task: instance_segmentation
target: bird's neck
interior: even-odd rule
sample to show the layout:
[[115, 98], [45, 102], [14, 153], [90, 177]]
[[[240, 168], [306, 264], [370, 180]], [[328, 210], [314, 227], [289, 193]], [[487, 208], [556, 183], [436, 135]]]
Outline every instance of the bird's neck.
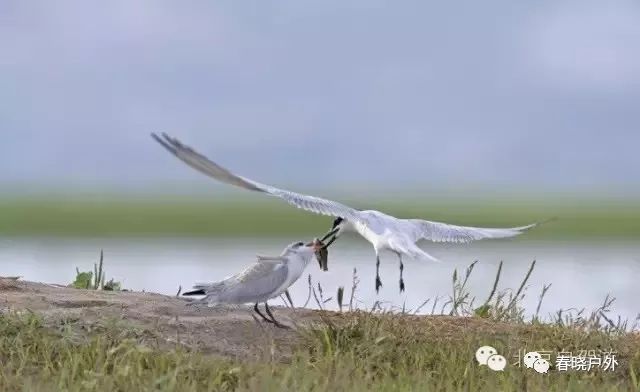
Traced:
[[293, 259], [289, 259], [287, 262], [289, 271], [289, 275], [292, 281], [294, 281], [300, 276], [301, 276], [304, 270], [311, 260], [311, 256], [306, 257], [302, 256], [299, 256]]

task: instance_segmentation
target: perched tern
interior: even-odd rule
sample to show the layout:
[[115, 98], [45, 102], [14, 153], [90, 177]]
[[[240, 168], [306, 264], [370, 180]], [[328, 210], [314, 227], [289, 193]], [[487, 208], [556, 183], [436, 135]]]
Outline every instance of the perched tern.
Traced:
[[[193, 302], [190, 304], [206, 304], [210, 306], [217, 304], [235, 304], [254, 303], [254, 311], [264, 320], [280, 327], [285, 327], [275, 319], [268, 305], [268, 300], [279, 296], [298, 280], [313, 256], [324, 244], [316, 239], [309, 243], [297, 242], [291, 244], [285, 248], [280, 256], [273, 257], [265, 256], [257, 256], [258, 260], [241, 272], [218, 282], [197, 284], [193, 288], [194, 290], [183, 294], [184, 296], [205, 295], [202, 299]], [[258, 303], [264, 303], [268, 317], [264, 316], [258, 308]]]
[[474, 240], [504, 238], [517, 236], [541, 223], [535, 223], [519, 227], [505, 228], [490, 228], [468, 227], [418, 219], [401, 219], [373, 210], [358, 210], [337, 202], [317, 197], [293, 192], [266, 185], [233, 173], [163, 132], [162, 137], [152, 133], [152, 137], [170, 152], [191, 167], [219, 181], [279, 198], [296, 207], [318, 214], [335, 217], [332, 228], [321, 240], [323, 241], [333, 236], [326, 246], [328, 246], [344, 232], [353, 231], [358, 233], [373, 245], [376, 256], [376, 293], [382, 285], [379, 275], [380, 252], [386, 250], [396, 254], [399, 258], [400, 278], [399, 283], [401, 293], [405, 288], [403, 277], [403, 255], [419, 260], [440, 261], [418, 247], [416, 243], [421, 240], [440, 242], [467, 243]]

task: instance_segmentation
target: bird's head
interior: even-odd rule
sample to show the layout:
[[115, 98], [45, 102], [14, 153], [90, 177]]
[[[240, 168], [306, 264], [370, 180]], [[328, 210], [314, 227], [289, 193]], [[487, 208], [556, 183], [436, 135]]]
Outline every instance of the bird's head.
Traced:
[[299, 242], [295, 242], [286, 247], [281, 256], [289, 258], [295, 257], [300, 258], [307, 263], [311, 260], [312, 256], [315, 255], [321, 269], [327, 272], [328, 268], [328, 252], [324, 243], [317, 238], [308, 243]]
[[333, 222], [332, 228], [334, 229], [337, 228], [341, 228], [344, 224], [346, 222], [344, 218], [340, 217], [337, 217]]
[[341, 217], [336, 217], [333, 222], [332, 227], [321, 239], [321, 242], [331, 238], [330, 242], [333, 242], [334, 239], [339, 237], [345, 229], [347, 222], [347, 220]]
[[295, 257], [300, 257], [305, 263], [309, 263], [314, 254], [322, 271], [328, 271], [327, 261], [328, 257], [328, 252], [326, 248], [326, 245], [316, 238], [312, 241], [303, 245], [301, 242], [294, 244], [295, 248]]
[[307, 256], [311, 256], [321, 248], [323, 244], [317, 239], [313, 241], [305, 244], [304, 242], [295, 242], [287, 246], [283, 251], [282, 256], [290, 256], [294, 255]]

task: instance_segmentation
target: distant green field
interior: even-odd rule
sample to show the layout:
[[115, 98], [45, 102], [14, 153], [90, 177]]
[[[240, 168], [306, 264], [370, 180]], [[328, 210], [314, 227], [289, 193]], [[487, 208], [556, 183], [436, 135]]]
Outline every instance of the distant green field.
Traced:
[[[330, 227], [332, 218], [318, 216], [290, 207], [280, 200], [261, 197], [251, 198], [153, 198], [98, 198], [94, 197], [74, 198], [55, 197], [49, 198], [31, 196], [23, 198], [16, 197], [0, 199], [0, 235], [7, 236], [39, 235], [54, 236], [275, 236], [295, 234], [320, 235]], [[502, 200], [469, 201], [440, 199], [425, 201], [408, 200], [367, 203], [345, 200], [349, 204], [362, 209], [377, 209], [401, 217], [417, 217], [463, 225], [486, 226], [511, 226], [558, 217], [557, 221], [551, 222], [524, 237], [530, 239], [612, 238], [621, 239], [640, 239], [640, 202], [622, 201], [544, 201]]]

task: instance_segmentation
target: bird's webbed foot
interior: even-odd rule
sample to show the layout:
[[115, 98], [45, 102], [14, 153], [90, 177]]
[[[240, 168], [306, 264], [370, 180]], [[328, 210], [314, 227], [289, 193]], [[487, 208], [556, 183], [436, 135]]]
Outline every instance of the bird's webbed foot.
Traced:
[[265, 301], [265, 308], [268, 316], [270, 317], [271, 321], [276, 327], [284, 329], [290, 329], [290, 327], [281, 323], [275, 319], [271, 310], [267, 303]]
[[258, 303], [257, 302], [254, 306], [254, 312], [255, 312], [260, 316], [263, 321], [270, 323], [274, 323], [275, 322], [265, 316], [259, 309], [258, 307]]

